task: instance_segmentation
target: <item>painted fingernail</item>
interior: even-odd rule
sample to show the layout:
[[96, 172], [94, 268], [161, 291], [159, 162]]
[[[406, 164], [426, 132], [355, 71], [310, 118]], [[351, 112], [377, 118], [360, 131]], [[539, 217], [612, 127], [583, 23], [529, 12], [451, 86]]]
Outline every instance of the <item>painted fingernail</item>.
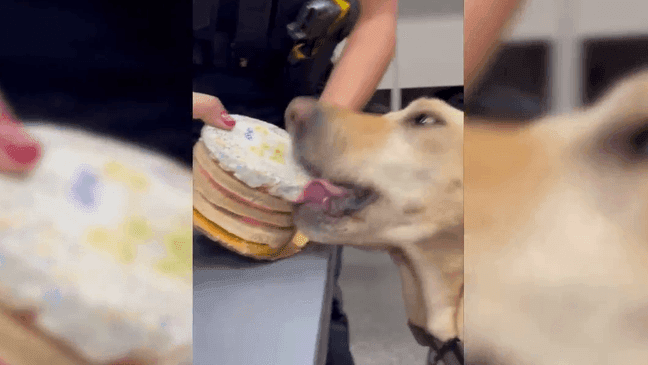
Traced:
[[40, 155], [40, 150], [39, 146], [35, 145], [17, 146], [18, 145], [9, 144], [4, 147], [5, 151], [10, 158], [16, 162], [22, 165], [26, 165], [31, 163], [35, 161]]
[[224, 110], [221, 114], [222, 119], [226, 126], [230, 127], [234, 127], [234, 126], [236, 123], [234, 119], [225, 111]]

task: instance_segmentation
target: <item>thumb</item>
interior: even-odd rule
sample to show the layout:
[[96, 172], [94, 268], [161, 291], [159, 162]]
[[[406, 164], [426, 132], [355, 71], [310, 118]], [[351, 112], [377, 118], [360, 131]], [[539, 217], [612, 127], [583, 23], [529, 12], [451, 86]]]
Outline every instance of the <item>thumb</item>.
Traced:
[[234, 119], [229, 115], [222, 104], [219, 99], [213, 96], [194, 92], [193, 95], [193, 104], [192, 113], [194, 119], [199, 119], [209, 125], [223, 129], [230, 130], [234, 127], [235, 123]]

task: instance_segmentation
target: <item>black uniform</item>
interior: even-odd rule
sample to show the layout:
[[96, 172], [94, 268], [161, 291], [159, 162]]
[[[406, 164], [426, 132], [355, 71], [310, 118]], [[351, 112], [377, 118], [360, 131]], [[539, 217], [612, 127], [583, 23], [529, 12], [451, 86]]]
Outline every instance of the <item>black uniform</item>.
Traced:
[[2, 0], [0, 6], [0, 87], [20, 118], [42, 120], [68, 124], [132, 141], [152, 148], [191, 164], [192, 140], [190, 117], [191, 103], [191, 28], [192, 6], [189, 1], [165, 2], [146, 0]]

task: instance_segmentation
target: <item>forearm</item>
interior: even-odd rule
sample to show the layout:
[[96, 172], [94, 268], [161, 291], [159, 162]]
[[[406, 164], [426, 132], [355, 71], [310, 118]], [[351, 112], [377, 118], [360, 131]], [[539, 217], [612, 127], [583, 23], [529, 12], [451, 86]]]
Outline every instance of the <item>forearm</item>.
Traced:
[[385, 13], [366, 19], [360, 18], [354, 30], [347, 40], [347, 45], [319, 100], [353, 110], [361, 110], [371, 98], [387, 69], [393, 57], [396, 43], [396, 17], [390, 14]]
[[487, 65], [489, 60], [494, 53], [500, 42], [500, 38], [506, 26], [517, 9], [519, 9], [524, 0], [465, 0], [464, 7], [464, 72], [465, 86], [468, 92], [477, 78], [482, 72]]

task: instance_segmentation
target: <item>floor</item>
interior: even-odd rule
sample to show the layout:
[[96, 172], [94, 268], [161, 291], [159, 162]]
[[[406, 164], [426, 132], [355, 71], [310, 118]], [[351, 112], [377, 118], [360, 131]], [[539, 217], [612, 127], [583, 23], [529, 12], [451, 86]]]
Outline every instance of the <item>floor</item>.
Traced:
[[356, 365], [423, 365], [428, 349], [417, 344], [407, 326], [407, 320], [401, 292], [401, 284], [397, 267], [386, 253], [371, 252], [345, 247], [343, 251], [343, 259], [340, 283], [343, 294], [343, 307], [349, 320], [351, 349]]

